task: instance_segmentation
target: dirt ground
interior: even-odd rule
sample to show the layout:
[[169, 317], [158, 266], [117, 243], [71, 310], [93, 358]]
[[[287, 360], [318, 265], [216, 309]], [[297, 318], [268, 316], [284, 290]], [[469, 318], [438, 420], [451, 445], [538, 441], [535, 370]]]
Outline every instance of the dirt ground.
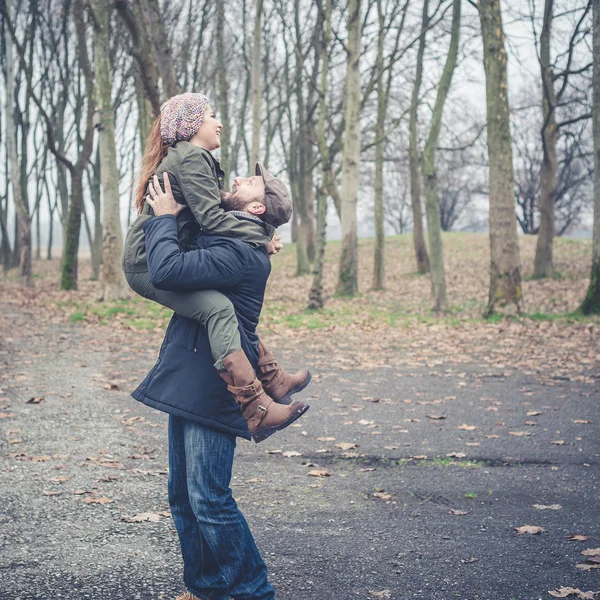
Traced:
[[[312, 407], [298, 424], [259, 445], [241, 441], [237, 449], [233, 490], [261, 549], [280, 600], [420, 599], [425, 600], [532, 600], [552, 598], [548, 591], [570, 587], [584, 591], [600, 591], [600, 576], [593, 550], [600, 552], [600, 457], [598, 340], [594, 325], [544, 322], [533, 325], [501, 322], [484, 325], [465, 323], [448, 335], [449, 324], [428, 324], [420, 329], [328, 331], [301, 330], [289, 337], [289, 324], [267, 327], [265, 335], [287, 368], [310, 364], [315, 380], [302, 396]], [[183, 590], [177, 536], [168, 512], [165, 415], [137, 403], [128, 395], [155, 361], [162, 329], [143, 331], [69, 321], [59, 314], [42, 315], [25, 294], [21, 303], [12, 294], [10, 302], [0, 301], [0, 596], [1, 600], [92, 600], [173, 599]], [[517, 532], [525, 525], [540, 533]]]

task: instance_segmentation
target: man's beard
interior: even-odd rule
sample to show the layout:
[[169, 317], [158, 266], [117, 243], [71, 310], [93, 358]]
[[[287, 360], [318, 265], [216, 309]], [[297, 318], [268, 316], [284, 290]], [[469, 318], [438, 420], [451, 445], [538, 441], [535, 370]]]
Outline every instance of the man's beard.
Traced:
[[247, 206], [248, 202], [237, 196], [235, 192], [231, 193], [227, 192], [221, 192], [221, 205], [225, 211], [243, 211], [246, 206]]

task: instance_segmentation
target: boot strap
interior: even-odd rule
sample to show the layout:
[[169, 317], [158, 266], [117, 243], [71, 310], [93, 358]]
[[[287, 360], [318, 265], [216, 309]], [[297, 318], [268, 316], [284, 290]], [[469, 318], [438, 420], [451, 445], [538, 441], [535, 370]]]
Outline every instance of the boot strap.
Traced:
[[[252, 422], [252, 424], [258, 426], [262, 421], [265, 416], [266, 416], [268, 409], [261, 404], [257, 404], [259, 405], [254, 408], [252, 405], [248, 406], [244, 412], [244, 416], [248, 422]], [[255, 410], [251, 416], [247, 417], [245, 413]]]
[[258, 360], [257, 366], [260, 367], [271, 365], [277, 366], [277, 361], [274, 355], [271, 354], [267, 354], [262, 357]]
[[254, 382], [246, 386], [235, 386], [229, 385], [227, 386], [228, 390], [235, 396], [239, 395], [246, 396], [256, 396], [261, 390], [262, 386], [259, 381], [258, 387]]

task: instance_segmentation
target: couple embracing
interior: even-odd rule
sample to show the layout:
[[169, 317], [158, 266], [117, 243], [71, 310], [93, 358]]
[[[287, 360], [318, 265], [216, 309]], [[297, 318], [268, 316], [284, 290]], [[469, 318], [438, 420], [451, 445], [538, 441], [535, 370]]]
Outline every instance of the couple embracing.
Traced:
[[275, 228], [289, 221], [293, 207], [285, 185], [258, 163], [253, 177], [235, 177], [230, 194], [222, 191], [224, 173], [210, 152], [220, 147], [221, 126], [204, 95], [188, 93], [173, 97], [163, 105], [146, 144], [136, 198], [139, 215], [128, 231], [122, 264], [130, 287], [142, 296], [174, 310], [156, 364], [133, 394], [137, 400], [169, 414], [169, 504], [179, 537], [184, 565], [184, 582], [188, 591], [177, 600], [271, 600], [276, 596], [247, 523], [236, 504], [229, 486], [237, 436], [260, 442], [299, 419], [309, 407], [303, 402], [292, 402], [292, 395], [307, 387], [311, 377], [307, 369], [288, 375], [258, 337], [256, 332], [270, 269], [270, 257], [282, 248]]

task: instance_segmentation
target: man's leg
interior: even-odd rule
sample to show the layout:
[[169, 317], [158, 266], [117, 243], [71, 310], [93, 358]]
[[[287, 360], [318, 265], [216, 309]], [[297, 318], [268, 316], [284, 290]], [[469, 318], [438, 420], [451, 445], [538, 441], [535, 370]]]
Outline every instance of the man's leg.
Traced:
[[187, 481], [187, 487], [190, 503], [200, 529], [225, 579], [229, 584], [228, 594], [236, 600], [271, 600], [275, 598], [274, 591], [267, 578], [267, 571], [246, 521], [233, 498], [230, 485], [236, 438], [186, 420], [181, 423], [184, 431]]
[[169, 416], [169, 479], [168, 488], [171, 511], [179, 537], [184, 565], [184, 582], [188, 590], [203, 600], [226, 600], [228, 596], [228, 583], [221, 572], [220, 568], [204, 538], [190, 504], [187, 485], [186, 463], [183, 424], [183, 419]]

